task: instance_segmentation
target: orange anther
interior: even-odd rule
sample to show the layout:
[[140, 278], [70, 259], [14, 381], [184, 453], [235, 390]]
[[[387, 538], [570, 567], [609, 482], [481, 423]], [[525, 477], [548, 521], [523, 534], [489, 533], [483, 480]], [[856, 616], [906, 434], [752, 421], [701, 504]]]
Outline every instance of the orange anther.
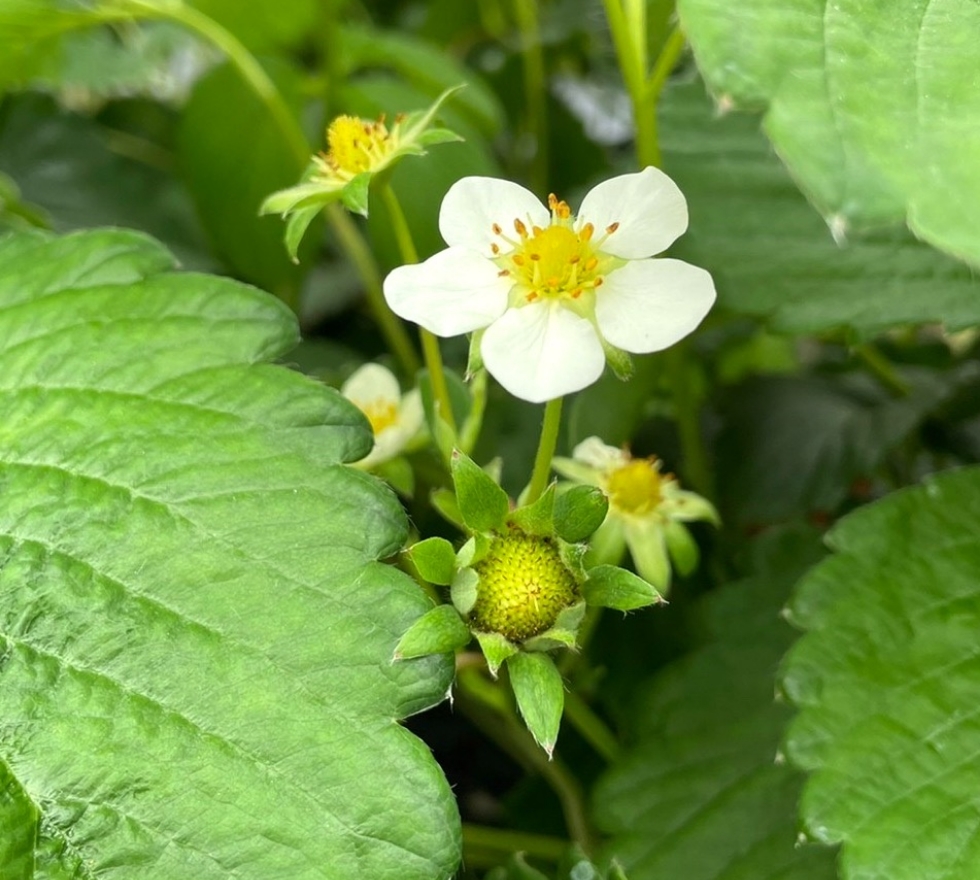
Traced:
[[534, 302], [538, 297], [538, 293], [532, 290], [526, 297], [526, 302]]
[[619, 227], [619, 221], [613, 223], [606, 227], [606, 233], [611, 234], [615, 232]]
[[552, 288], [558, 288], [560, 280], [557, 276], [555, 276], [548, 279], [548, 286]]
[[536, 226], [532, 226], [532, 231], [535, 236], [541, 235], [543, 231], [542, 228], [535, 225]]
[[593, 256], [587, 262], [585, 266], [585, 270], [590, 272], [594, 270], [598, 263], [598, 259]]
[[525, 224], [519, 219], [515, 218], [514, 223], [515, 229], [520, 236], [525, 237], [527, 236], [527, 228]]
[[583, 292], [583, 288], [578, 288], [571, 293], [572, 298], [577, 299], [581, 296]]
[[590, 223], [586, 223], [580, 231], [579, 234], [580, 241], [586, 242], [590, 240], [594, 233], [594, 226]]
[[505, 269], [498, 271], [498, 277], [502, 277], [510, 275], [510, 271], [506, 269]]
[[558, 199], [554, 193], [550, 193], [548, 196], [548, 204], [551, 211], [555, 211], [559, 203]]
[[531, 253], [529, 256], [532, 261], [538, 261], [541, 259], [541, 255], [536, 253]]
[[495, 255], [499, 254], [500, 250], [499, 246], [495, 243], [491, 243], [491, 250], [494, 255]]
[[575, 264], [579, 262], [581, 258], [581, 255], [577, 254], [575, 254], [569, 259], [569, 263], [574, 265]]
[[512, 258], [512, 262], [519, 267], [524, 265], [525, 261], [524, 257], [520, 255], [514, 255]]
[[598, 276], [594, 279], [593, 286], [597, 288], [604, 283], [604, 279], [600, 276]]
[[500, 225], [496, 223], [492, 223], [492, 229], [493, 233], [497, 235], [502, 235], [502, 229]]

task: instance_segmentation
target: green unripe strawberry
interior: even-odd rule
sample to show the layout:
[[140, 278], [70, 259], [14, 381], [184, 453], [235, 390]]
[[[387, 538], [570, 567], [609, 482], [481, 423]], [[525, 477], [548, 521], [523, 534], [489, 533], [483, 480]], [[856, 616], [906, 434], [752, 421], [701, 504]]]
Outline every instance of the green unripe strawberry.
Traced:
[[575, 603], [579, 599], [574, 576], [563, 562], [555, 541], [549, 538], [529, 535], [515, 530], [494, 539], [487, 553], [474, 567], [479, 577], [476, 602], [470, 614], [470, 621], [476, 629], [486, 632], [497, 632], [516, 643], [545, 631], [555, 624], [560, 612]]

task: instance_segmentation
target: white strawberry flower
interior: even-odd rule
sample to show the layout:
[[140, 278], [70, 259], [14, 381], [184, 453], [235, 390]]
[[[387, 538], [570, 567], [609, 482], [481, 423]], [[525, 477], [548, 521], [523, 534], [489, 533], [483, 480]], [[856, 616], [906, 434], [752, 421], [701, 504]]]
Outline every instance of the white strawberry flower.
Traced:
[[578, 217], [552, 194], [546, 209], [533, 194], [513, 182], [485, 177], [464, 177], [449, 189], [442, 204], [438, 226], [448, 247], [420, 264], [398, 267], [385, 279], [384, 292], [392, 311], [442, 337], [485, 330], [475, 339], [487, 370], [513, 395], [532, 402], [543, 402], [585, 388], [599, 378], [608, 357], [616, 367], [625, 360], [622, 352], [647, 353], [665, 349], [695, 330], [716, 299], [714, 284], [707, 271], [675, 259], [653, 259], [687, 230], [688, 215], [685, 198], [670, 178], [652, 166], [641, 171], [616, 177], [599, 184], [584, 197]]
[[421, 430], [424, 419], [423, 408], [418, 390], [414, 389], [402, 395], [398, 381], [392, 372], [379, 364], [367, 363], [356, 370], [342, 386], [341, 393], [365, 414], [374, 434], [374, 447], [366, 457], [355, 463], [358, 468], [369, 469], [387, 462], [402, 452]]
[[718, 525], [719, 519], [714, 506], [700, 495], [683, 489], [673, 475], [662, 472], [661, 462], [655, 458], [634, 458], [628, 451], [605, 444], [600, 438], [593, 436], [584, 440], [574, 448], [572, 458], [555, 457], [552, 465], [558, 473], [576, 482], [599, 486], [610, 501], [606, 519], [589, 542], [607, 560], [617, 563], [628, 546], [638, 574], [664, 594], [668, 591], [671, 577], [671, 560], [683, 575], [693, 570], [698, 560], [698, 548], [683, 523], [704, 519]]

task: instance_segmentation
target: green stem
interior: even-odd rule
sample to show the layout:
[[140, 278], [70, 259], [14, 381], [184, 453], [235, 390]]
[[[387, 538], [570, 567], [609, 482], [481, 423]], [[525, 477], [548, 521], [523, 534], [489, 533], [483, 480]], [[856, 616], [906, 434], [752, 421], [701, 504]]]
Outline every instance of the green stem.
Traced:
[[384, 298], [381, 277], [375, 260], [364, 238], [349, 215], [337, 204], [327, 205], [326, 216], [343, 249], [354, 264], [363, 283], [369, 308], [384, 337], [389, 350], [395, 355], [407, 376], [413, 377], [420, 367], [420, 362], [414, 345], [404, 325], [390, 309]]
[[690, 365], [687, 355], [687, 343], [683, 340], [665, 353], [670, 380], [670, 384], [681, 449], [683, 454], [683, 471], [685, 480], [691, 487], [707, 497], [713, 497], [713, 488], [710, 468], [701, 430], [700, 409], [696, 390], [690, 380]]
[[522, 48], [527, 129], [534, 141], [535, 151], [531, 166], [531, 188], [541, 193], [547, 188], [548, 166], [548, 137], [546, 97], [547, 93], [544, 57], [540, 33], [537, 0], [514, 0], [514, 10], [521, 36]]
[[595, 851], [595, 840], [588, 818], [584, 792], [580, 783], [558, 759], [549, 760], [545, 752], [538, 746], [503, 696], [500, 685], [489, 681], [479, 668], [470, 666], [457, 669], [457, 692], [459, 709], [475, 723], [477, 727], [528, 771], [538, 773], [554, 792], [560, 803], [571, 838], [588, 854]]
[[896, 397], [906, 397], [911, 393], [911, 389], [907, 382], [900, 377], [896, 371], [893, 364], [871, 343], [864, 343], [855, 346], [853, 350], [873, 375]]
[[244, 45], [229, 31], [212, 19], [182, 2], [159, 3], [142, 0], [128, 0], [124, 9], [144, 14], [148, 17], [172, 20], [183, 25], [197, 33], [221, 51], [265, 105], [289, 144], [301, 167], [305, 166], [310, 154], [309, 144], [298, 122], [270, 77]]
[[[438, 341], [434, 335], [420, 326], [419, 330], [423, 353], [439, 414], [456, 435], [457, 431]], [[419, 258], [406, 217], [399, 201], [390, 184], [385, 184], [381, 189], [381, 196], [386, 206], [403, 261], [407, 264], [419, 263]]]
[[609, 763], [615, 762], [621, 755], [620, 743], [608, 727], [592, 710], [576, 691], [572, 690], [565, 694], [564, 716], [593, 748]]
[[674, 27], [665, 42], [646, 84], [647, 96], [654, 105], [659, 99], [668, 78], [676, 66], [686, 44], [686, 39], [679, 27]]
[[559, 397], [546, 402], [540, 438], [526, 500], [526, 504], [531, 504], [541, 496], [547, 486], [550, 476], [552, 459], [556, 448], [560, 425], [563, 398]]
[[471, 869], [476, 868], [489, 869], [497, 866], [510, 855], [516, 852], [522, 852], [547, 862], [556, 863], [562, 856], [570, 843], [566, 840], [555, 837], [465, 823], [462, 827], [462, 833], [464, 852], [464, 863]]

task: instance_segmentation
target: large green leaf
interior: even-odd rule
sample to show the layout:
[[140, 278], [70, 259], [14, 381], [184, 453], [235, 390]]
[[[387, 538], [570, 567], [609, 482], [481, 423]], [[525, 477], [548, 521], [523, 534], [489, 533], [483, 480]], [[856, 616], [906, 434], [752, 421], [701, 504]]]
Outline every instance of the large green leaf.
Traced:
[[784, 880], [830, 880], [835, 877], [833, 852], [820, 847], [796, 846], [796, 805], [802, 782], [799, 774], [774, 760], [789, 711], [774, 702], [775, 673], [780, 657], [794, 636], [777, 614], [795, 577], [820, 555], [819, 544], [810, 533], [786, 533], [770, 541], [754, 576], [732, 584], [711, 595], [701, 606], [700, 621], [707, 637], [702, 647], [657, 676], [636, 705], [638, 740], [634, 748], [601, 779], [596, 791], [596, 818], [614, 836], [609, 848], [622, 862], [631, 880], [755, 880], [780, 877]]
[[980, 285], [969, 268], [917, 241], [906, 231], [880, 230], [853, 236], [838, 247], [825, 224], [809, 207], [763, 137], [754, 118], [735, 114], [718, 117], [697, 84], [674, 87], [667, 94], [660, 121], [666, 169], [678, 182], [690, 202], [691, 228], [674, 249], [679, 256], [710, 269], [716, 280], [721, 305], [736, 313], [767, 317], [773, 330], [802, 334], [849, 328], [868, 335], [899, 325], [942, 321], [952, 330], [980, 324]]
[[269, 362], [297, 342], [296, 320], [276, 299], [226, 279], [172, 272], [172, 257], [151, 239], [120, 231], [97, 231], [56, 238], [25, 234], [0, 239], [0, 876], [6, 878], [256, 878], [448, 878], [459, 861], [459, 822], [450, 790], [426, 747], [396, 722], [444, 697], [453, 671], [445, 656], [390, 664], [396, 642], [428, 604], [410, 578], [376, 560], [396, 552], [407, 534], [406, 517], [392, 494], [374, 479], [341, 463], [364, 455], [371, 441], [364, 418], [334, 391]]
[[977, 49], [980, 44], [980, 6], [973, 0], [837, 0], [833, 4], [811, 0], [678, 0], [679, 13], [699, 64], [712, 90], [732, 105], [766, 109], [765, 127], [777, 150], [821, 212], [838, 228], [900, 221], [906, 217], [912, 229], [924, 239], [975, 264], [980, 264], [980, 168], [975, 160], [980, 143], [980, 92], [976, 87]]
[[977, 832], [978, 719], [977, 706], [980, 671], [977, 634], [980, 630], [980, 469], [972, 468], [932, 477], [922, 486], [897, 493], [846, 518], [830, 534], [835, 553], [804, 580], [791, 603], [791, 620], [809, 631], [788, 655], [782, 681], [785, 691], [802, 710], [787, 734], [787, 755], [811, 774], [802, 801], [803, 820], [809, 835], [826, 842], [842, 842], [842, 876], [848, 880], [957, 880], [975, 876], [980, 859], [980, 836]]

